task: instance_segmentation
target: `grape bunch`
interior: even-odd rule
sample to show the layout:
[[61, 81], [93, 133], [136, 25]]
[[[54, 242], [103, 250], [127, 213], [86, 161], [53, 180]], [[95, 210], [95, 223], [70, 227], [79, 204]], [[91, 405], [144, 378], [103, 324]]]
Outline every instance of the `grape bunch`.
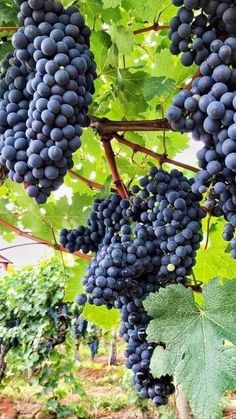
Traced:
[[70, 318], [70, 307], [68, 304], [64, 303], [58, 303], [58, 304], [50, 308], [49, 307], [48, 313], [49, 317], [53, 320], [54, 324], [54, 329], [55, 329], [53, 334], [48, 340], [48, 341], [43, 343], [41, 349], [47, 353], [49, 353], [52, 349], [58, 345], [63, 343], [66, 339], [67, 333], [70, 326], [71, 321]]
[[113, 237], [116, 230], [119, 231], [119, 224], [122, 220], [122, 206], [127, 206], [127, 200], [121, 200], [120, 196], [114, 193], [108, 198], [104, 200], [100, 199], [95, 199], [92, 211], [88, 218], [87, 225], [86, 227], [82, 226], [70, 231], [66, 229], [61, 229], [60, 240], [62, 245], [67, 248], [68, 251], [73, 252], [81, 250], [83, 253], [87, 253], [91, 251], [96, 252], [98, 249], [99, 245], [106, 235], [106, 241]]
[[143, 305], [143, 300], [147, 297], [150, 292], [158, 291], [159, 285], [147, 279], [144, 275], [142, 279], [139, 283], [140, 289], [139, 296], [133, 299], [126, 296], [119, 298], [116, 303], [116, 307], [120, 308], [122, 321], [120, 330], [120, 334], [127, 343], [127, 347], [125, 351], [126, 363], [126, 367], [132, 370], [133, 374], [132, 380], [136, 390], [137, 390], [142, 398], [148, 398], [152, 399], [155, 406], [165, 405], [168, 401], [168, 396], [174, 392], [175, 388], [171, 381], [172, 381], [172, 377], [169, 376], [161, 377], [155, 380], [150, 372], [150, 361], [154, 350], [158, 345], [154, 343], [148, 343], [146, 339], [146, 329], [151, 319], [144, 310]]
[[234, 238], [236, 227], [236, 189], [235, 185], [236, 175], [236, 148], [235, 144], [236, 134], [236, 60], [235, 52], [236, 43], [236, 37], [229, 37], [224, 42], [218, 38], [211, 43], [209, 57], [200, 65], [200, 76], [193, 81], [191, 91], [183, 90], [173, 99], [173, 105], [166, 114], [174, 130], [192, 132], [193, 138], [205, 144], [197, 154], [200, 170], [196, 175], [193, 187], [193, 192], [207, 193], [206, 208], [216, 216], [224, 216], [227, 222], [224, 228], [224, 239], [232, 242], [232, 257], [236, 259], [236, 247]]
[[14, 50], [13, 56], [10, 60], [9, 66], [1, 76], [0, 89], [0, 163], [6, 166], [9, 178], [18, 183], [23, 183], [27, 193], [31, 197], [39, 204], [45, 203], [51, 192], [57, 189], [63, 182], [64, 176], [73, 166], [72, 154], [81, 146], [82, 127], [90, 124], [87, 115], [94, 91], [93, 81], [96, 76], [96, 66], [93, 59], [93, 55], [89, 48], [90, 29], [85, 25], [83, 17], [75, 6], [64, 9], [60, 2], [47, 0], [29, 0], [24, 2], [20, 1], [19, 21], [22, 25], [14, 35], [12, 39]]
[[76, 316], [73, 321], [71, 327], [74, 339], [77, 340], [82, 337], [84, 338], [86, 334], [87, 330], [87, 326], [88, 324], [87, 320], [80, 316]]
[[86, 227], [80, 226], [74, 230], [62, 229], [60, 240], [62, 245], [72, 252], [82, 250], [95, 252], [83, 282], [85, 294], [80, 294], [77, 298], [77, 303], [83, 306], [86, 302], [99, 306], [105, 305], [109, 309], [116, 306], [121, 312], [122, 323], [120, 333], [128, 345], [125, 355], [127, 359], [126, 364], [133, 372], [133, 381], [136, 388], [143, 397], [152, 399], [156, 405], [166, 404], [167, 396], [173, 392], [174, 388], [170, 377], [153, 378], [149, 369], [150, 359], [155, 346], [147, 343], [146, 336], [146, 329], [150, 320], [143, 306], [143, 302], [150, 292], [158, 291], [161, 286], [165, 286], [171, 283], [185, 283], [195, 263], [196, 252], [202, 239], [201, 226], [201, 220], [206, 214], [200, 207], [201, 194], [192, 192], [193, 179], [188, 180], [184, 175], [177, 170], [173, 170], [169, 173], [153, 166], [148, 175], [140, 179], [139, 185], [134, 185], [128, 199], [122, 199], [116, 194], [112, 194], [106, 199], [95, 202]]
[[177, 55], [181, 54], [181, 60], [184, 66], [190, 66], [195, 62], [198, 66], [209, 57], [210, 45], [213, 41], [219, 38], [235, 35], [236, 33], [235, 25], [236, 15], [236, 5], [230, 0], [226, 0], [222, 1], [218, 0], [173, 0], [173, 4], [179, 8], [176, 16], [171, 19], [169, 37], [171, 41], [170, 50], [172, 54]]
[[91, 358], [93, 361], [98, 352], [99, 348], [99, 340], [95, 335], [90, 342], [89, 341], [88, 345], [90, 349], [91, 354]]

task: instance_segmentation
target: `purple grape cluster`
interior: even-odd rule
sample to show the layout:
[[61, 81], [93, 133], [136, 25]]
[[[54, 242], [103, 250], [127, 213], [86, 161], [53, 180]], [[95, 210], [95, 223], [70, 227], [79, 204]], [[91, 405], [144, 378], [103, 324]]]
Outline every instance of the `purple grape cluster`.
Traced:
[[[144, 310], [143, 302], [150, 292], [158, 291], [159, 286], [151, 281], [145, 275], [139, 282], [139, 296], [132, 298], [125, 296], [119, 298], [116, 303], [116, 307], [120, 309], [122, 324], [121, 322], [120, 334], [127, 343], [127, 347], [125, 351], [126, 363], [126, 367], [132, 370], [133, 374], [132, 382], [142, 398], [150, 398], [157, 407], [168, 403], [168, 396], [174, 392], [175, 388], [172, 382], [173, 377], [167, 375], [159, 378], [153, 378], [150, 369], [150, 363], [153, 352], [157, 345], [156, 343], [148, 343], [146, 339], [146, 329], [151, 319]], [[159, 344], [165, 348], [161, 341]]]
[[148, 344], [146, 337], [146, 329], [150, 320], [142, 305], [144, 300], [150, 292], [158, 291], [161, 286], [165, 286], [171, 283], [185, 283], [195, 264], [196, 253], [202, 239], [201, 228], [201, 220], [206, 214], [200, 207], [201, 194], [192, 192], [193, 179], [189, 180], [178, 171], [173, 169], [170, 173], [152, 166], [148, 175], [141, 178], [138, 185], [133, 186], [132, 191], [128, 199], [122, 199], [116, 194], [112, 194], [105, 200], [95, 202], [92, 212], [89, 217], [87, 227], [83, 227], [70, 231], [63, 229], [61, 233], [61, 244], [72, 252], [85, 249], [86, 253], [91, 250], [96, 252], [88, 268], [83, 283], [86, 294], [80, 294], [77, 298], [77, 303], [82, 306], [87, 302], [99, 306], [105, 305], [109, 309], [116, 306], [121, 312], [122, 323], [120, 333], [128, 345], [125, 355], [127, 359], [126, 364], [133, 372], [133, 381], [136, 388], [142, 397], [153, 399], [155, 406], [167, 403], [167, 396], [175, 390], [170, 377], [153, 378], [150, 371], [149, 366], [152, 353], [156, 345]]
[[176, 16], [171, 19], [170, 24], [170, 29], [169, 37], [171, 41], [170, 50], [172, 54], [177, 55], [181, 54], [181, 60], [184, 66], [190, 66], [195, 62], [198, 66], [208, 57], [211, 43], [215, 39], [226, 36], [231, 36], [236, 34], [235, 22], [236, 18], [236, 5], [230, 0], [173, 0], [173, 4], [179, 8]]
[[73, 252], [81, 250], [83, 253], [94, 252], [98, 250], [99, 245], [106, 235], [106, 240], [108, 244], [115, 233], [115, 231], [120, 231], [120, 222], [122, 223], [123, 216], [125, 208], [128, 204], [127, 200], [122, 200], [119, 195], [114, 193], [106, 199], [96, 199], [93, 205], [93, 209], [88, 218], [87, 227], [81, 226], [73, 230], [62, 229], [60, 233], [60, 242], [69, 252]]
[[236, 37], [231, 37], [223, 41], [218, 39], [211, 42], [209, 57], [200, 65], [200, 76], [194, 80], [190, 91], [183, 90], [173, 99], [173, 105], [168, 111], [167, 115], [173, 130], [192, 132], [193, 138], [204, 143], [204, 147], [197, 153], [200, 169], [195, 178], [195, 182], [192, 188], [194, 192], [207, 193], [206, 208], [216, 216], [224, 216], [228, 222], [225, 226], [223, 236], [225, 240], [232, 241], [232, 257], [236, 259], [236, 252], [234, 236], [236, 228], [236, 136], [236, 57], [235, 53], [236, 45]]
[[18, 183], [23, 183], [29, 196], [35, 199], [37, 203], [41, 204], [45, 202], [52, 191], [56, 190], [63, 182], [64, 176], [73, 166], [72, 154], [81, 146], [82, 127], [88, 125], [89, 121], [87, 116], [88, 108], [92, 101], [92, 96], [94, 89], [93, 81], [96, 76], [96, 67], [89, 46], [90, 29], [85, 25], [83, 17], [75, 6], [64, 9], [60, 2], [47, 0], [29, 0], [24, 2], [20, 1], [19, 21], [22, 25], [14, 35], [12, 41], [14, 52], [10, 66], [2, 78], [0, 88], [0, 163], [6, 166], [9, 172], [9, 178]]
[[81, 337], [85, 337], [87, 330], [88, 323], [87, 320], [80, 316], [75, 316], [73, 320], [71, 328], [73, 336], [73, 337], [75, 340], [79, 340]]

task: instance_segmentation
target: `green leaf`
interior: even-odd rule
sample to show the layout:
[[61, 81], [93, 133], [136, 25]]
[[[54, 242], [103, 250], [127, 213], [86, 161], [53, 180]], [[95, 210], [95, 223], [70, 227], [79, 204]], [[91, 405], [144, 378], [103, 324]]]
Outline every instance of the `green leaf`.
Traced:
[[86, 261], [82, 259], [81, 259], [77, 262], [76, 262], [75, 266], [70, 268], [69, 270], [69, 274], [70, 274], [66, 281], [64, 301], [68, 301], [73, 302], [78, 294], [83, 291], [83, 286], [82, 281], [85, 275], [87, 266], [88, 266], [88, 261]]
[[8, 52], [12, 51], [13, 48], [11, 43], [12, 42], [8, 41], [0, 45], [0, 59], [3, 59]]
[[173, 15], [174, 6], [171, 7], [171, 2], [167, 0], [155, 0], [157, 1], [149, 0], [139, 0], [137, 3], [132, 0], [122, 0], [122, 4], [126, 9], [131, 10], [134, 15], [138, 20], [143, 21], [147, 20], [150, 22], [154, 22], [160, 13], [163, 11], [161, 20], [166, 19], [165, 22], [168, 22], [169, 18], [169, 15]]
[[117, 55], [112, 47], [112, 41], [110, 36], [107, 32], [103, 31], [93, 31], [91, 35], [91, 47], [94, 52], [95, 56], [96, 66], [97, 64], [98, 73], [105, 73], [112, 69], [110, 66], [116, 67], [118, 63], [117, 59]]
[[66, 8], [72, 5], [74, 5], [72, 4], [76, 1], [72, 0], [63, 0], [62, 2], [64, 7]]
[[173, 90], [175, 87], [175, 81], [171, 79], [164, 77], [150, 77], [145, 80], [144, 85], [144, 95], [147, 101], [157, 96], [159, 97], [159, 98], [170, 94], [171, 92], [173, 95]]
[[15, 1], [10, 1], [0, 0], [0, 25], [3, 26], [12, 23], [16, 23], [17, 21], [17, 13], [19, 9], [18, 8], [14, 2]]
[[179, 58], [171, 55], [169, 49], [166, 48], [161, 50], [158, 54], [158, 58], [157, 65], [155, 69], [155, 76], [159, 77], [162, 76], [167, 78], [175, 80], [176, 87], [182, 88], [186, 80], [193, 75], [195, 70], [196, 66], [186, 67], [183, 66]]
[[103, 0], [104, 7], [105, 9], [107, 8], [111, 8], [109, 7], [113, 8], [117, 7], [119, 4], [120, 6], [120, 4], [122, 0]]
[[148, 327], [148, 338], [150, 342], [164, 342], [167, 347], [157, 346], [152, 357], [151, 366], [152, 373], [156, 377], [167, 374], [176, 376], [177, 384], [182, 384], [191, 406], [196, 419], [217, 419], [222, 417], [220, 405], [224, 391], [236, 389], [236, 346], [236, 317], [236, 279], [228, 281], [222, 286], [218, 279], [209, 282], [205, 287], [203, 293], [204, 304], [202, 308], [195, 303], [193, 291], [185, 288], [181, 285], [174, 285], [160, 289], [159, 293], [151, 294], [146, 300], [144, 305], [149, 315], [154, 318]]
[[84, 317], [88, 320], [100, 326], [104, 331], [108, 331], [113, 329], [117, 327], [119, 322], [119, 311], [115, 309], [108, 310], [107, 308], [103, 306], [99, 307], [87, 304], [86, 304], [85, 308], [83, 312], [83, 317]]
[[131, 53], [133, 49], [135, 41], [135, 37], [134, 34], [122, 26], [117, 26], [113, 24], [111, 24], [110, 29], [109, 29], [112, 41], [117, 47], [119, 51], [120, 55], [121, 54], [127, 55]]
[[102, 0], [81, 0], [79, 1], [77, 0], [76, 4], [79, 9], [80, 9], [82, 14], [86, 16], [86, 24], [89, 25], [90, 28], [93, 28], [95, 18], [98, 16], [102, 9], [103, 3], [102, 5]]
[[214, 277], [216, 274], [220, 277], [225, 278], [232, 278], [235, 274], [235, 261], [227, 250], [227, 244], [224, 240], [222, 236], [223, 228], [225, 221], [221, 219], [214, 220], [211, 225], [207, 244], [207, 225], [208, 217], [203, 222], [204, 240], [202, 241], [201, 246], [197, 253], [196, 262], [197, 262], [194, 268], [194, 272], [196, 277], [198, 281], [208, 282], [210, 278]]
[[102, 199], [106, 199], [110, 194], [110, 191], [112, 179], [112, 175], [109, 175], [105, 181], [101, 190], [96, 196], [96, 198]]

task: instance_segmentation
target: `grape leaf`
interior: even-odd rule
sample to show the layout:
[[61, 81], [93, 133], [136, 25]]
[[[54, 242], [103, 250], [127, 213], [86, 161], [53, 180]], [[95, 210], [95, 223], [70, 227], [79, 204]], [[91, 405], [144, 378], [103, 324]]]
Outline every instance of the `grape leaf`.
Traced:
[[1, 26], [5, 26], [6, 24], [15, 23], [17, 20], [17, 16], [18, 8], [14, 2], [8, 2], [4, 0], [0, 0], [0, 24]]
[[111, 38], [113, 42], [117, 47], [119, 51], [120, 54], [129, 54], [131, 53], [134, 46], [135, 40], [133, 33], [132, 33], [124, 27], [122, 26], [117, 26], [111, 23], [110, 28], [110, 32]]
[[227, 245], [222, 236], [223, 228], [225, 221], [221, 219], [214, 220], [214, 223], [212, 223], [209, 233], [208, 243], [206, 243], [207, 237], [207, 217], [203, 222], [204, 239], [201, 244], [201, 246], [197, 253], [196, 261], [197, 261], [194, 271], [196, 278], [200, 281], [207, 282], [217, 273], [219, 277], [225, 278], [229, 278], [235, 276], [235, 260], [232, 258], [230, 253], [226, 251]]
[[108, 175], [107, 179], [106, 179], [102, 188], [100, 191], [100, 192], [97, 193], [96, 198], [97, 200], [97, 198], [101, 199], [105, 199], [110, 195], [110, 191], [112, 179], [112, 175]]
[[147, 101], [157, 96], [159, 97], [168, 96], [171, 92], [173, 95], [173, 89], [175, 88], [175, 84], [174, 80], [163, 77], [150, 77], [145, 80], [144, 85], [144, 95]]
[[122, 0], [103, 0], [104, 8], [111, 8], [109, 7], [113, 8], [117, 7], [119, 4], [120, 6], [120, 4]]
[[173, 13], [174, 8], [171, 6], [171, 2], [167, 0], [158, 0], [154, 2], [153, 0], [139, 0], [138, 2], [134, 2], [131, 0], [123, 0], [122, 6], [129, 10], [132, 10], [132, 15], [136, 16], [140, 21], [147, 20], [153, 23], [157, 19], [159, 14], [161, 13], [161, 17], [163, 22], [168, 22], [169, 18]]
[[72, 4], [73, 6], [74, 0], [63, 0], [63, 2], [62, 2], [64, 7], [67, 8], [71, 6]]
[[91, 47], [94, 52], [95, 56], [95, 59], [98, 71], [101, 73], [109, 72], [110, 66], [116, 67], [118, 63], [117, 61], [117, 57], [115, 54], [114, 48], [110, 48], [112, 47], [112, 43], [111, 38], [109, 34], [103, 31], [93, 31], [91, 37]]
[[167, 345], [165, 350], [162, 346], [157, 346], [152, 357], [151, 366], [152, 373], [156, 377], [175, 374], [178, 384], [182, 384], [196, 419], [217, 419], [221, 417], [220, 403], [225, 390], [236, 390], [236, 384], [236, 325], [236, 302], [235, 298], [236, 288], [236, 279], [230, 280], [221, 285], [219, 279], [214, 279], [205, 286], [203, 293], [204, 304], [201, 308], [195, 303], [193, 291], [185, 288], [181, 285], [172, 285], [164, 289], [160, 289], [159, 293], [151, 294], [146, 300], [144, 305], [149, 315], [154, 318], [147, 329], [149, 342], [163, 342]]
[[169, 49], [165, 48], [160, 51], [158, 55], [158, 65], [155, 69], [155, 76], [158, 77], [162, 76], [170, 79], [175, 80], [176, 86], [182, 88], [187, 79], [193, 75], [195, 70], [196, 66], [186, 67], [183, 66], [179, 58], [178, 59], [170, 54]]
[[65, 292], [64, 301], [68, 301], [73, 302], [79, 293], [84, 291], [83, 288], [82, 281], [85, 275], [87, 266], [88, 265], [88, 261], [80, 259], [81, 260], [77, 261], [73, 267], [70, 267], [69, 274], [69, 276], [66, 281]]
[[100, 307], [92, 305], [86, 304], [85, 308], [83, 311], [83, 317], [90, 321], [91, 322], [96, 324], [100, 326], [105, 331], [111, 330], [117, 327], [119, 323], [119, 311], [115, 309], [108, 310], [106, 307], [102, 306]]
[[102, 1], [100, 0], [82, 0], [78, 1], [78, 0], [75, 2], [75, 6], [77, 6], [80, 10], [83, 15], [86, 16], [86, 24], [92, 28], [94, 24], [94, 18], [98, 16], [102, 9]]

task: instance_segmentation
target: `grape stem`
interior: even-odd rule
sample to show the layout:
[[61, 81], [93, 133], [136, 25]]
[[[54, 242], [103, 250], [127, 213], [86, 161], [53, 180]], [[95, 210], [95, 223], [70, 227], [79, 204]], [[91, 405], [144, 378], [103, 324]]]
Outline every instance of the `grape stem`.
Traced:
[[[144, 27], [133, 31], [133, 34], [136, 35], [147, 32], [152, 31], [158, 31], [166, 29], [169, 29], [169, 25], [161, 25], [157, 22], [154, 23], [154, 24], [148, 27]], [[13, 26], [11, 27], [0, 27], [0, 31], [7, 31], [18, 30], [18, 27]]]
[[189, 165], [172, 159], [168, 158], [166, 154], [160, 154], [153, 151], [143, 146], [133, 143], [130, 141], [124, 138], [125, 137], [116, 133], [112, 135], [118, 142], [130, 148], [135, 152], [140, 152], [150, 156], [157, 160], [158, 160], [159, 164], [161, 165], [165, 163], [177, 166], [187, 170], [189, 170], [193, 172], [197, 172], [200, 170], [197, 168]]
[[193, 290], [192, 291], [199, 293], [202, 293], [202, 291], [201, 284], [202, 284], [200, 281], [199, 285], [197, 282], [197, 285], [187, 284], [184, 285], [185, 288], [189, 288]]
[[[31, 234], [21, 230], [17, 227], [13, 225], [2, 219], [0, 219], [0, 225], [1, 225], [10, 230], [14, 232], [18, 235], [41, 244], [47, 245], [47, 246], [63, 252], [70, 253], [67, 249], [62, 246], [58, 245], [47, 240], [43, 240], [40, 238]], [[91, 260], [91, 256], [85, 254], [81, 252], [75, 252], [74, 255], [87, 260]]]
[[[80, 180], [84, 183], [89, 187], [92, 189], [97, 190], [101, 190], [103, 187], [103, 185], [95, 181], [93, 181], [87, 178], [72, 170], [69, 170], [69, 174], [73, 177]], [[113, 192], [117, 192], [118, 191], [114, 188], [111, 188], [112, 193]]]
[[206, 242], [204, 250], [207, 250], [209, 243], [210, 234], [211, 220], [211, 215], [209, 212], [207, 223], [207, 233]]
[[160, 164], [166, 163], [171, 164], [189, 170], [193, 172], [198, 172], [199, 169], [184, 163], [173, 160], [168, 158], [167, 155], [160, 154], [148, 149], [148, 148], [138, 145], [127, 140], [122, 136], [118, 134], [119, 131], [123, 132], [134, 131], [170, 131], [171, 129], [168, 120], [165, 118], [155, 120], [145, 121], [110, 121], [109, 119], [103, 118], [91, 117], [91, 122], [90, 126], [102, 137], [109, 135], [114, 137], [118, 142], [131, 148], [136, 152], [141, 152], [154, 158], [157, 159]]
[[160, 25], [159, 22], [155, 22], [154, 24], [148, 27], [144, 27], [133, 31], [133, 34], [136, 35], [147, 32], [152, 31], [158, 31], [171, 28], [168, 26], [170, 25]]
[[121, 198], [124, 199], [128, 198], [128, 192], [126, 187], [120, 176], [116, 162], [114, 152], [112, 148], [111, 141], [112, 137], [110, 136], [102, 136], [101, 139], [104, 149], [107, 160], [109, 164], [112, 176], [113, 182], [114, 183]]
[[91, 122], [90, 125], [100, 136], [104, 136], [108, 134], [113, 134], [118, 132], [139, 131], [170, 131], [171, 128], [167, 119], [165, 118], [147, 121], [143, 120], [135, 121], [112, 121], [106, 118], [100, 118], [92, 116], [90, 118]]
[[0, 31], [12, 31], [15, 30], [13, 31], [18, 30], [18, 27], [0, 27]]

